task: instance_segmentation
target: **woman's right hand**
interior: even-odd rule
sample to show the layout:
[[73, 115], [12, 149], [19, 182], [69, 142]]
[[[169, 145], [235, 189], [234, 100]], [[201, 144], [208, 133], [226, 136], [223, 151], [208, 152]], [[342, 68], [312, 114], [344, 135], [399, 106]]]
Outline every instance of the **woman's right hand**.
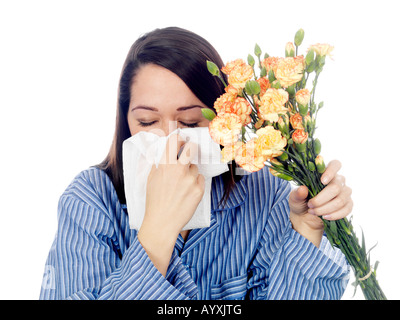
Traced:
[[158, 167], [153, 166], [148, 177], [146, 192], [146, 210], [142, 225], [138, 233], [138, 239], [159, 271], [165, 276], [174, 246], [179, 233], [188, 222], [193, 215], [204, 193], [204, 177], [198, 173], [198, 169], [196, 165], [189, 163], [196, 156], [197, 150], [197, 145], [189, 142], [184, 145], [182, 152], [177, 160], [178, 153], [184, 142], [179, 140], [176, 134], [170, 136], [167, 142], [165, 151]]

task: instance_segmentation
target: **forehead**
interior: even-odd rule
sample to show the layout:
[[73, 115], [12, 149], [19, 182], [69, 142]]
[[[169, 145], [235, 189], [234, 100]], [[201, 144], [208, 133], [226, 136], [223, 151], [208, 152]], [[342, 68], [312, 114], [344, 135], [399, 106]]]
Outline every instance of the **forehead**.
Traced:
[[135, 106], [140, 105], [145, 105], [160, 108], [173, 107], [177, 108], [183, 106], [198, 104], [204, 106], [201, 102], [192, 92], [182, 79], [168, 69], [152, 64], [148, 64], [141, 67], [135, 77], [131, 89], [131, 105]]

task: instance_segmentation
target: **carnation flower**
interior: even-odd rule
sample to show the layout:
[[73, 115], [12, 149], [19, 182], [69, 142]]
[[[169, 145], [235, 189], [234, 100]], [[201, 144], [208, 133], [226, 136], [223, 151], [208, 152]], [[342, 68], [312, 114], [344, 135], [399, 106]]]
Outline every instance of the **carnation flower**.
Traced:
[[221, 71], [227, 75], [229, 75], [234, 68], [244, 66], [242, 65], [246, 65], [245, 61], [242, 59], [236, 59], [236, 60], [229, 62], [223, 67], [222, 66]]
[[303, 144], [307, 141], [308, 137], [308, 133], [306, 132], [302, 129], [296, 129], [292, 134], [292, 139], [294, 143], [299, 144]]
[[209, 123], [209, 127], [210, 135], [214, 141], [223, 146], [229, 145], [234, 143], [237, 141], [242, 128], [241, 118], [238, 115], [230, 113], [224, 113], [218, 115]]
[[263, 119], [273, 122], [277, 122], [279, 118], [279, 114], [285, 113], [289, 110], [285, 107], [285, 103], [288, 101], [289, 97], [288, 93], [282, 89], [269, 88], [261, 98], [260, 103], [259, 109], [260, 115]]
[[332, 57], [331, 53], [334, 48], [334, 47], [328, 44], [324, 44], [318, 43], [311, 46], [310, 46], [309, 50], [312, 49], [317, 55], [324, 56], [329, 55], [327, 56]]
[[252, 67], [246, 64], [242, 65], [239, 65], [232, 69], [228, 77], [228, 83], [237, 89], [242, 89], [246, 86], [245, 85], [248, 80], [252, 79], [254, 73]]
[[258, 78], [257, 81], [260, 86], [260, 95], [264, 94], [265, 93], [267, 89], [271, 87], [270, 83], [267, 77], [261, 77], [263, 78]]
[[293, 129], [304, 129], [303, 124], [302, 125], [303, 120], [302, 116], [298, 113], [295, 113], [297, 114], [291, 116], [290, 119], [290, 123]]
[[269, 57], [265, 59], [260, 63], [266, 68], [267, 74], [268, 74], [271, 69], [274, 73], [275, 74], [277, 69], [278, 63], [282, 58], [276, 57]]
[[226, 93], [222, 95], [219, 98], [218, 97], [214, 103], [214, 109], [215, 109], [217, 113], [223, 112], [223, 110], [229, 109], [231, 104], [233, 104], [234, 101], [236, 97], [229, 92]]
[[229, 93], [225, 93], [219, 98], [215, 101], [214, 107], [218, 114], [228, 113], [232, 113], [237, 115], [240, 117], [242, 125], [245, 125], [251, 122], [250, 116], [252, 109], [250, 103], [245, 99], [241, 97], [234, 97]]
[[241, 167], [245, 170], [249, 172], [255, 172], [261, 170], [265, 165], [265, 157], [258, 151], [255, 139], [251, 139], [246, 143], [242, 143], [237, 150], [235, 154], [235, 162]]
[[308, 89], [302, 89], [298, 91], [297, 90], [295, 97], [296, 100], [300, 105], [307, 106], [310, 100], [311, 95]]
[[256, 131], [258, 137], [256, 141], [256, 148], [258, 153], [261, 154], [268, 159], [273, 158], [279, 156], [283, 153], [283, 150], [287, 143], [286, 138], [282, 136], [281, 131], [275, 129], [271, 126], [267, 126]]
[[242, 141], [237, 141], [236, 143], [223, 147], [221, 151], [221, 161], [226, 163], [231, 161], [234, 160], [236, 152], [243, 143]]
[[305, 65], [304, 59], [301, 55], [297, 57], [289, 57], [281, 59], [278, 63], [277, 68], [275, 75], [276, 78], [280, 83], [282, 87], [286, 88], [298, 82], [302, 79]]

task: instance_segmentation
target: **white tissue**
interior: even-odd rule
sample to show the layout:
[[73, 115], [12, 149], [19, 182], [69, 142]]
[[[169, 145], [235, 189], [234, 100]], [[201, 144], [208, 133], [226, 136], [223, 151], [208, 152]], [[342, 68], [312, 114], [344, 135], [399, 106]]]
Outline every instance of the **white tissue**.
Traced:
[[[139, 230], [143, 220], [145, 212], [146, 190], [147, 178], [153, 164], [158, 165], [166, 147], [166, 143], [169, 136], [162, 137], [150, 132], [142, 131], [123, 141], [123, 163], [124, 185], [130, 228]], [[178, 133], [183, 141], [196, 143], [198, 146], [197, 158], [190, 162], [198, 166], [199, 173], [203, 175], [205, 179], [205, 191], [203, 197], [190, 221], [186, 224], [182, 230], [185, 230], [208, 227], [210, 225], [211, 205], [211, 189], [212, 177], [219, 175], [228, 170], [227, 164], [221, 162], [221, 157], [220, 146], [212, 140], [207, 127], [202, 127], [198, 128], [190, 128], [178, 129], [170, 134]]]

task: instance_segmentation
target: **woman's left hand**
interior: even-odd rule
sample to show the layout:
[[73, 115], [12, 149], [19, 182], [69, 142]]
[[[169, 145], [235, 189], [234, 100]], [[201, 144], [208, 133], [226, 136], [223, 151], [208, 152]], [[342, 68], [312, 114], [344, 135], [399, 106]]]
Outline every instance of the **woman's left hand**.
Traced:
[[321, 178], [321, 182], [327, 186], [316, 196], [307, 202], [308, 190], [304, 185], [292, 191], [289, 197], [290, 214], [290, 218], [294, 229], [307, 238], [318, 247], [323, 233], [323, 223], [319, 216], [327, 220], [337, 220], [345, 217], [352, 212], [353, 202], [351, 198], [352, 189], [345, 185], [345, 177], [337, 174], [341, 167], [341, 163], [336, 160], [330, 162]]

